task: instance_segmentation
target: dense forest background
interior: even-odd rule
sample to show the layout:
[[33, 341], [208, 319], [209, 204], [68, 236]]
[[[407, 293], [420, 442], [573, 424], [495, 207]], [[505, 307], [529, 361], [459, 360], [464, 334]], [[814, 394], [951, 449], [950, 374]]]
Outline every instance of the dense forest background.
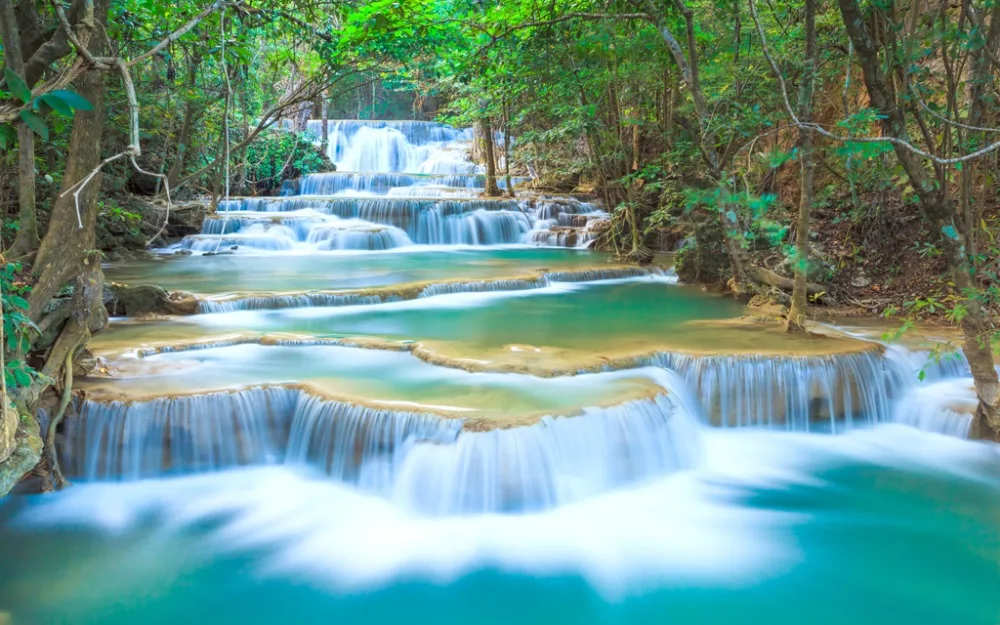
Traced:
[[0, 0], [3, 79], [0, 88], [0, 187], [4, 367], [0, 459], [37, 460], [43, 442], [25, 434], [38, 406], [46, 405], [57, 421], [70, 400], [73, 379], [95, 365], [85, 345], [107, 322], [101, 261], [133, 255], [185, 232], [224, 195], [276, 194], [286, 180], [331, 167], [322, 138], [305, 133], [307, 119], [430, 119], [478, 127], [478, 152], [492, 178], [513, 174], [531, 177], [529, 188], [592, 193], [606, 204], [613, 218], [598, 244], [622, 258], [645, 263], [655, 251], [674, 251], [681, 278], [782, 310], [790, 331], [803, 331], [808, 316], [850, 313], [936, 320], [961, 326], [980, 401], [977, 431], [982, 437], [1000, 432], [1000, 387], [994, 365], [997, 253], [999, 7], [988, 0], [584, 0], [444, 1]]

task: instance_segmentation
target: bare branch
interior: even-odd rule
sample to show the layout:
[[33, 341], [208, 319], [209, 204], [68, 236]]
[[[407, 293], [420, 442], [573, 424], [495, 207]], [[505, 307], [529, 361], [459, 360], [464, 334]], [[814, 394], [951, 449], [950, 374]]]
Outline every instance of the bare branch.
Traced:
[[834, 141], [846, 143], [850, 142], [859, 143], [887, 143], [896, 145], [921, 157], [939, 165], [952, 165], [974, 160], [1000, 149], [1000, 141], [993, 143], [971, 153], [958, 157], [944, 158], [921, 149], [909, 142], [896, 137], [843, 137], [830, 132], [818, 124], [801, 121], [791, 107], [784, 78], [768, 47], [766, 38], [758, 16], [754, 0], [748, 0], [752, 17], [761, 41], [762, 50], [778, 82], [785, 110], [795, 125], [819, 134]]

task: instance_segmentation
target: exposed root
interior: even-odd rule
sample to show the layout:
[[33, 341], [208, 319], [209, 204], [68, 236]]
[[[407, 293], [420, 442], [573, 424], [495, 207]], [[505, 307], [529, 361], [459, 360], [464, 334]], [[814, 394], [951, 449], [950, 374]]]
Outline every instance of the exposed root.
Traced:
[[64, 365], [64, 385], [58, 409], [48, 426], [44, 448], [44, 454], [50, 469], [50, 481], [49, 488], [53, 490], [60, 490], [68, 484], [61, 471], [56, 450], [56, 432], [65, 415], [72, 396], [73, 374], [73, 349], [67, 353]]

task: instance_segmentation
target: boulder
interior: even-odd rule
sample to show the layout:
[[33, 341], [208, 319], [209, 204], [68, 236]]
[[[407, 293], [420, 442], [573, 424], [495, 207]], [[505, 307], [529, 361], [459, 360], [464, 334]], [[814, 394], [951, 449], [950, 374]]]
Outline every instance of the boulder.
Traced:
[[153, 285], [127, 285], [112, 283], [105, 286], [104, 303], [109, 315], [116, 316], [140, 316], [154, 314], [179, 315], [196, 314], [198, 307], [198, 299], [193, 295], [183, 291], [168, 292], [161, 287]]

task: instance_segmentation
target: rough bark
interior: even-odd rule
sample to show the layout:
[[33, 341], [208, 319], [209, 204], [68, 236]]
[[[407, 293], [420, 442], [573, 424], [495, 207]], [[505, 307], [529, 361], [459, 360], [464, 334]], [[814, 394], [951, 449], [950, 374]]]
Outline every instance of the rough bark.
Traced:
[[[1000, 438], [1000, 379], [995, 368], [990, 339], [992, 329], [987, 315], [975, 295], [978, 289], [975, 269], [970, 263], [956, 217], [955, 205], [918, 155], [898, 144], [893, 144], [896, 155], [919, 199], [925, 218], [940, 235], [940, 248], [966, 313], [960, 324], [964, 335], [963, 351], [970, 365], [979, 401], [972, 434], [982, 437]], [[876, 44], [869, 32], [857, 0], [838, 0], [842, 17], [862, 68], [864, 81], [872, 106], [882, 115], [881, 126], [885, 135], [911, 143], [901, 103], [897, 102], [895, 92], [879, 58], [880, 44]]]
[[[814, 166], [812, 132], [799, 126], [800, 198], [799, 212], [796, 227], [796, 249], [795, 276], [790, 308], [785, 328], [789, 332], [805, 332], [807, 301], [807, 283], [808, 279], [810, 214], [814, 195]], [[816, 69], [816, 53], [815, 0], [806, 0], [805, 7], [806, 53], [806, 66], [803, 72], [798, 99], [798, 117], [805, 122], [809, 122], [812, 117], [812, 100]]]
[[498, 187], [496, 178], [497, 174], [496, 160], [493, 131], [492, 125], [488, 119], [484, 119], [480, 121], [482, 130], [484, 145], [484, 157], [486, 168], [486, 185], [484, 193], [486, 196], [495, 197], [500, 195], [500, 191]]
[[[79, 194], [79, 203], [69, 190], [94, 170], [101, 161], [101, 142], [105, 117], [104, 96], [104, 71], [90, 70], [82, 75], [76, 84], [76, 91], [94, 105], [91, 111], [78, 111], [75, 117], [62, 186], [62, 191], [52, 207], [49, 226], [33, 265], [33, 274], [36, 278], [29, 300], [29, 317], [37, 323], [41, 319], [50, 300], [65, 285], [79, 275], [89, 257], [96, 255], [94, 229], [98, 210], [97, 203], [101, 175], [97, 174]], [[106, 38], [93, 37], [89, 47], [93, 55], [103, 54]], [[107, 15], [109, 0], [96, 0], [95, 13], [103, 23]]]
[[[8, 254], [12, 259], [26, 255], [36, 248], [39, 242], [35, 200], [35, 167], [34, 132], [23, 123], [17, 125], [18, 147], [19, 227], [15, 241]], [[0, 0], [0, 38], [3, 44], [6, 66], [16, 75], [24, 79], [24, 65], [21, 53], [21, 40], [13, 5], [11, 0]]]

